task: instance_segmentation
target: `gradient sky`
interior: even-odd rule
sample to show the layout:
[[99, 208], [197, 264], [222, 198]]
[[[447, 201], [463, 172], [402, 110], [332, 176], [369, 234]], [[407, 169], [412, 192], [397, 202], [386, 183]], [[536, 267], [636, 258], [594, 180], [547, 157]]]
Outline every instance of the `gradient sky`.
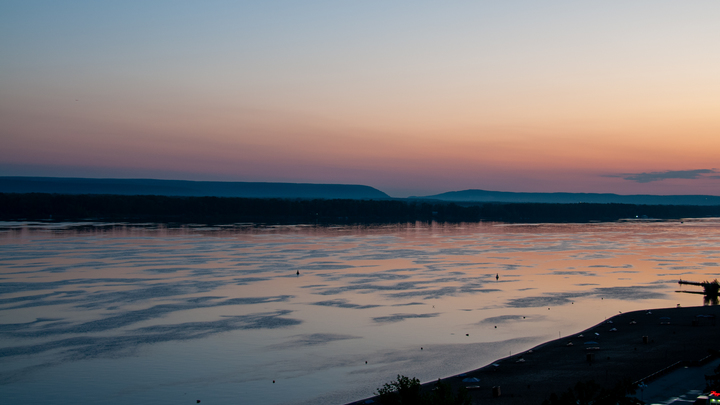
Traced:
[[367, 184], [397, 197], [475, 188], [502, 191], [611, 192], [621, 194], [720, 194], [720, 1], [470, 1], [448, 2], [402, 1], [61, 1], [3, 0], [0, 4], [0, 175], [142, 178]]

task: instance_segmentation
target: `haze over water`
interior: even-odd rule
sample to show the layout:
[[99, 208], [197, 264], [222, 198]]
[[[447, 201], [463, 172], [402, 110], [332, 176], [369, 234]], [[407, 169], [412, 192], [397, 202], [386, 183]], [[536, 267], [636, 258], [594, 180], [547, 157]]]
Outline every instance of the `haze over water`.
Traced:
[[399, 373], [428, 381], [474, 369], [559, 336], [569, 336], [622, 311], [662, 307], [702, 305], [702, 296], [676, 293], [678, 278], [699, 281], [715, 279], [720, 272], [720, 219], [621, 223], [512, 225], [497, 223], [461, 224], [400, 224], [380, 226], [257, 226], [242, 224], [215, 227], [79, 223], [0, 223], [0, 392], [17, 404], [59, 404], [196, 403], [302, 404], [307, 403], [341, 404], [369, 396]]

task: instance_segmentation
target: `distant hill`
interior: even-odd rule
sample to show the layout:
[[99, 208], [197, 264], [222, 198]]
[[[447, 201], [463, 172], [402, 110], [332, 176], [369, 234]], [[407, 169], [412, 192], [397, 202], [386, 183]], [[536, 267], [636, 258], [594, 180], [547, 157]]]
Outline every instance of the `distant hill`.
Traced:
[[185, 181], [181, 180], [127, 179], [60, 178], [51, 177], [0, 177], [0, 193], [42, 193], [67, 194], [147, 195], [178, 196], [188, 196], [199, 197], [203, 196], [224, 197], [267, 198], [341, 199], [390, 199], [388, 195], [372, 187], [360, 185], [288, 183], [250, 182]]
[[541, 193], [519, 192], [505, 192], [478, 190], [463, 190], [422, 197], [410, 197], [414, 199], [426, 199], [457, 202], [492, 202], [515, 203], [614, 203], [648, 205], [720, 205], [720, 197], [705, 195], [621, 195], [606, 193], [602, 194], [596, 193]]

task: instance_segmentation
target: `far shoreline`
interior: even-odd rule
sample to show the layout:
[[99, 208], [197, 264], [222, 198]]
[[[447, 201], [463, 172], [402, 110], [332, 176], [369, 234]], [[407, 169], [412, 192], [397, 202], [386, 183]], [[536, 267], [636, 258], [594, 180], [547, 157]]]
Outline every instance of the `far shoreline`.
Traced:
[[239, 222], [273, 224], [360, 225], [426, 222], [452, 223], [477, 222], [528, 223], [574, 223], [615, 222], [623, 220], [635, 220], [648, 221], [657, 220], [681, 222], [685, 219], [703, 219], [720, 217], [720, 205], [646, 205], [615, 203], [592, 203], [452, 202], [431, 200], [363, 199], [255, 198], [144, 195], [19, 193], [0, 193], [0, 220], [7, 221], [29, 220], [44, 221], [104, 221], [224, 224]]

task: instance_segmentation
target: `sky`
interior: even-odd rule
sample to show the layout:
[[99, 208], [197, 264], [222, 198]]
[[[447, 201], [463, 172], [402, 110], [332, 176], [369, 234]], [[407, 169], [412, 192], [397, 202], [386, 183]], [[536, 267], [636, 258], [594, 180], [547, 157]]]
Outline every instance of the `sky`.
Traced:
[[720, 1], [627, 1], [313, 1], [63, 1], [3, 0], [0, 4], [0, 176], [37, 176], [365, 184], [397, 197], [470, 189], [527, 192], [593, 192], [627, 194], [720, 194]]

